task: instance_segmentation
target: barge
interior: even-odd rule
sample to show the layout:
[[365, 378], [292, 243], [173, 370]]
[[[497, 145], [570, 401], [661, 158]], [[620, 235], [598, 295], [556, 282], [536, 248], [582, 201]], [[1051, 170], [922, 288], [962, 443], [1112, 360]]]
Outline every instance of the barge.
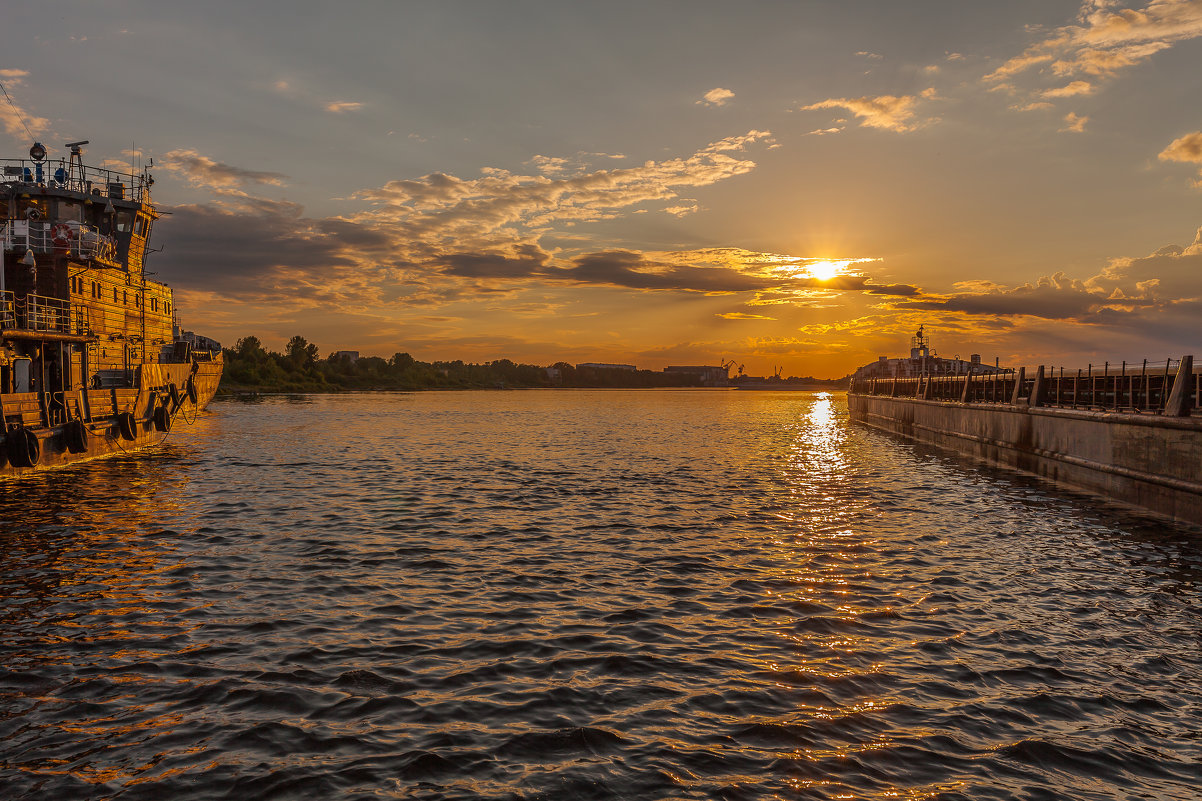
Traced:
[[948, 375], [924, 374], [921, 365], [895, 370], [894, 376], [854, 376], [847, 395], [852, 420], [916, 441], [932, 444], [1099, 494], [1183, 522], [1202, 527], [1202, 371], [1195, 369], [1192, 355], [1181, 359], [1056, 371], [1045, 366]]
[[0, 271], [0, 419], [4, 420], [0, 450], [0, 476], [9, 476], [157, 444], [169, 433], [176, 419], [193, 420], [215, 395], [223, 367], [219, 344], [180, 329], [171, 287], [147, 277], [145, 262], [151, 230], [159, 216], [149, 194], [154, 181], [148, 171], [129, 173], [84, 165], [82, 141], [67, 144], [68, 157], [52, 160], [43, 145], [34, 143], [28, 158], [1, 160], [0, 203], [7, 213], [2, 226], [3, 267]]

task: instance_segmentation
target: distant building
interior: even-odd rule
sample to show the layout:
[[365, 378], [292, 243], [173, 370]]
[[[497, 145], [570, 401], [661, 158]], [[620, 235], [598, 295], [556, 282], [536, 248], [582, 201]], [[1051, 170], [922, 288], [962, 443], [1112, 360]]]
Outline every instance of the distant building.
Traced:
[[728, 368], [721, 366], [669, 366], [664, 368], [665, 373], [683, 374], [696, 376], [702, 386], [725, 386], [729, 385]]
[[344, 358], [353, 363], [357, 362], [360, 357], [360, 352], [351, 350], [340, 350], [332, 353], [330, 359], [339, 359]]
[[881, 355], [876, 362], [872, 362], [857, 369], [852, 377], [859, 379], [953, 375], [978, 374], [991, 374], [1004, 372], [1007, 368], [982, 364], [980, 355], [973, 353], [968, 361], [957, 358], [948, 359], [939, 357], [930, 347], [929, 339], [923, 334], [923, 325], [911, 340], [910, 356], [906, 358], [891, 358]]
[[632, 372], [637, 371], [637, 367], [633, 365], [623, 364], [593, 363], [581, 363], [576, 365], [577, 369], [585, 368], [598, 369], [623, 370]]
[[560, 368], [551, 366], [544, 368], [547, 379], [554, 382], [558, 382], [562, 380], [562, 373]]

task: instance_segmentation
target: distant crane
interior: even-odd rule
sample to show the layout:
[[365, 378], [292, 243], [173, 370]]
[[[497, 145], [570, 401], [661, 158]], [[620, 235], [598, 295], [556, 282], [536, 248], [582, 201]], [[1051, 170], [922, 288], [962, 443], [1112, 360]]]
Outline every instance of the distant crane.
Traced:
[[[728, 361], [722, 361], [721, 364], [722, 368], [728, 372], [731, 368], [736, 366], [736, 361], [732, 359]], [[737, 372], [738, 376], [742, 376], [744, 373], [744, 364], [737, 364]]]
[[778, 381], [782, 381], [781, 374], [784, 366], [774, 366], [774, 371], [773, 380]]

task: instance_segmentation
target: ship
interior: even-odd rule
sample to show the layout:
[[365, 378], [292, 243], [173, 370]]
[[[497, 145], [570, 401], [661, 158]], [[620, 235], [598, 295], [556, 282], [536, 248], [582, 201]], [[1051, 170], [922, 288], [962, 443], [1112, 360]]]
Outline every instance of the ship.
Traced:
[[0, 444], [0, 476], [13, 476], [102, 456], [155, 446], [168, 436], [177, 420], [194, 421], [215, 395], [223, 368], [220, 344], [181, 329], [171, 287], [149, 278], [145, 267], [151, 232], [160, 215], [151, 199], [151, 166], [129, 172], [84, 164], [84, 140], [65, 144], [65, 156], [53, 160], [42, 143], [33, 143], [27, 158], [1, 159], [0, 200], [7, 214], [3, 224], [3, 268], [0, 272], [0, 417], [3, 421], [3, 440]]

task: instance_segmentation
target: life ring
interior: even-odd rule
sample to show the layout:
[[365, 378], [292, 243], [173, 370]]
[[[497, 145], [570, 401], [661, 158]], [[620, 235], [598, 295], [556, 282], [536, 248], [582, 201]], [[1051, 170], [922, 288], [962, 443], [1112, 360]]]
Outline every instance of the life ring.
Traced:
[[69, 248], [73, 234], [71, 227], [64, 223], [58, 223], [53, 226], [51, 230], [51, 238], [56, 248], [65, 249]]
[[121, 412], [117, 418], [118, 428], [122, 438], [131, 441], [135, 440], [137, 435], [137, 425], [134, 416], [131, 412]]
[[153, 422], [155, 429], [161, 432], [169, 432], [171, 428], [172, 418], [168, 409], [166, 406], [156, 406], [153, 413]]
[[64, 435], [68, 451], [77, 454], [88, 452], [88, 429], [82, 420], [75, 419], [68, 422], [64, 430]]
[[40, 441], [34, 432], [27, 428], [19, 427], [9, 431], [6, 437], [6, 443], [9, 460], [15, 467], [33, 467], [39, 463], [41, 452]]
[[189, 377], [187, 384], [186, 392], [189, 399], [193, 405], [197, 405], [199, 400], [199, 395], [194, 378], [193, 377]]

